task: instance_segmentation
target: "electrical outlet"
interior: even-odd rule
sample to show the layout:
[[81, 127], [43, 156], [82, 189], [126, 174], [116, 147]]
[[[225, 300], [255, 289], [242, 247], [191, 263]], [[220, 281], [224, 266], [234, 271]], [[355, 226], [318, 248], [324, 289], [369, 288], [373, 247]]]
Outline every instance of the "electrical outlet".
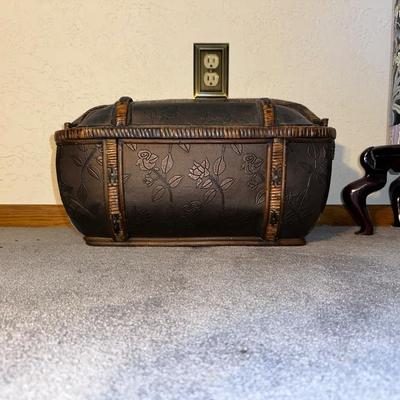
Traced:
[[210, 69], [214, 69], [218, 68], [219, 64], [219, 58], [218, 54], [214, 53], [206, 53], [204, 57], [204, 64], [205, 68]]
[[194, 45], [194, 97], [228, 97], [228, 58], [229, 44], [204, 44], [198, 43]]
[[219, 77], [218, 73], [214, 72], [206, 72], [203, 79], [206, 87], [215, 87], [218, 85], [219, 81]]

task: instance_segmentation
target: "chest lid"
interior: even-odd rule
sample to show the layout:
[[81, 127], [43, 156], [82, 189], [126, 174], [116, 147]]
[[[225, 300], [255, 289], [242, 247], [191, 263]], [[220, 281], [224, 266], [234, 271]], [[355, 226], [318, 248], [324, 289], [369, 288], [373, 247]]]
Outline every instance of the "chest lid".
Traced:
[[94, 107], [86, 112], [72, 123], [65, 123], [64, 130], [56, 132], [56, 141], [71, 139], [119, 137], [192, 139], [190, 138], [248, 138], [286, 136], [311, 137], [329, 137], [334, 138], [336, 134], [334, 128], [327, 128], [328, 120], [319, 118], [306, 107], [297, 103], [264, 98], [260, 99], [207, 99], [183, 100], [133, 101], [130, 97], [123, 97], [114, 104]]

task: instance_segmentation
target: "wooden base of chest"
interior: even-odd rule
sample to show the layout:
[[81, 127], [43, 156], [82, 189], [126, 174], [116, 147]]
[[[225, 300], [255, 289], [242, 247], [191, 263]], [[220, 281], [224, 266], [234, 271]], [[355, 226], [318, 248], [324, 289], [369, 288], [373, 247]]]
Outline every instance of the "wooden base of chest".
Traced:
[[189, 247], [223, 246], [229, 246], [233, 245], [240, 246], [301, 246], [307, 244], [304, 238], [287, 239], [278, 239], [277, 241], [269, 242], [261, 238], [255, 237], [199, 237], [177, 238], [131, 238], [125, 241], [116, 241], [112, 239], [99, 237], [84, 237], [85, 241], [88, 245], [97, 246], [111, 246], [134, 247], [148, 246], [153, 247], [168, 247], [172, 246]]

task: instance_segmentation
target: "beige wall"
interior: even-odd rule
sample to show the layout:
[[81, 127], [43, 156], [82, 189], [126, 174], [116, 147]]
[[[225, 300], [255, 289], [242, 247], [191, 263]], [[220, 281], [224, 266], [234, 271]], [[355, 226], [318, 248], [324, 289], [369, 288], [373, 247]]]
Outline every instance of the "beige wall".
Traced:
[[[54, 146], [51, 133], [93, 105], [112, 103], [122, 95], [129, 95], [135, 99], [190, 98], [192, 94], [192, 42], [230, 42], [230, 97], [267, 96], [297, 101], [305, 104], [321, 117], [329, 117], [332, 125], [338, 129], [337, 152], [329, 202], [338, 204], [341, 187], [361, 174], [357, 159], [361, 150], [368, 146], [385, 143], [388, 100], [392, 0], [185, 0], [85, 0], [38, 0], [12, 1], [0, 0], [1, 7], [0, 20], [0, 132], [1, 138], [0, 161], [0, 203], [60, 203], [54, 176]], [[383, 191], [370, 201], [377, 203], [387, 202], [387, 195]]]

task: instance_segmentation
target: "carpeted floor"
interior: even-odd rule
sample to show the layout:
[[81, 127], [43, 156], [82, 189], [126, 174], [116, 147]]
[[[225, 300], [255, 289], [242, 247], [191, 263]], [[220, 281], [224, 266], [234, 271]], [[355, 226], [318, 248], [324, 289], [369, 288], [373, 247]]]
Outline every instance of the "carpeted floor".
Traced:
[[382, 227], [374, 237], [356, 237], [353, 229], [319, 227], [311, 234], [308, 246], [293, 248], [229, 247], [207, 248], [96, 248], [86, 246], [77, 232], [67, 228], [38, 229], [0, 228], [0, 400], [119, 399], [235, 400], [240, 399], [316, 399], [387, 400], [400, 398], [400, 229]]

